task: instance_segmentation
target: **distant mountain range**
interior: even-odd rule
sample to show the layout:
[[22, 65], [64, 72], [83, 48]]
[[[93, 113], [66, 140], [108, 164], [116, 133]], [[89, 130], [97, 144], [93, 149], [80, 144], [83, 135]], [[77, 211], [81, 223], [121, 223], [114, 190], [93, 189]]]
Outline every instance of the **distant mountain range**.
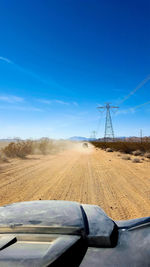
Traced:
[[22, 140], [18, 138], [12, 139], [14, 138], [10, 139], [12, 138], [8, 138], [4, 139], [0, 139], [0, 142], [17, 142], [15, 141]]
[[74, 141], [88, 141], [97, 140], [95, 139], [85, 137], [77, 136], [72, 136], [74, 137], [70, 137], [69, 140]]
[[[104, 141], [104, 138], [96, 138], [98, 139], [84, 137], [80, 136], [74, 136], [72, 137], [71, 137], [67, 140], [76, 141], [97, 141], [95, 140], [100, 141]], [[124, 141], [122, 140], [127, 141], [136, 141], [134, 142], [138, 141], [137, 142], [141, 141], [141, 138], [140, 137], [130, 136], [128, 137], [122, 136], [118, 137], [115, 137], [115, 140], [122, 141], [120, 140]], [[150, 136], [143, 136], [142, 140], [145, 141], [148, 139], [150, 139]]]
[[[96, 138], [98, 139], [94, 138], [90, 138], [79, 136], [72, 136], [74, 137], [70, 137], [69, 140], [74, 141], [89, 141], [100, 140], [98, 141], [102, 140], [101, 141], [105, 138]], [[124, 139], [127, 137], [118, 137], [115, 139]]]

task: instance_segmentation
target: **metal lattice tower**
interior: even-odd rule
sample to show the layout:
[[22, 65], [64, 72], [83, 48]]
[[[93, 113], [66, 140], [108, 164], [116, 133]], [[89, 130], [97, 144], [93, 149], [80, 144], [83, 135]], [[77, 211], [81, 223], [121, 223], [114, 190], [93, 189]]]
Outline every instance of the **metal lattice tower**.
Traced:
[[110, 106], [110, 103], [106, 103], [106, 106], [97, 107], [100, 109], [106, 109], [106, 117], [105, 126], [104, 139], [105, 141], [114, 140], [114, 132], [112, 122], [111, 116], [110, 109], [119, 108], [115, 106]]
[[91, 132], [91, 134], [90, 138], [92, 139], [96, 139], [96, 131], [95, 130]]

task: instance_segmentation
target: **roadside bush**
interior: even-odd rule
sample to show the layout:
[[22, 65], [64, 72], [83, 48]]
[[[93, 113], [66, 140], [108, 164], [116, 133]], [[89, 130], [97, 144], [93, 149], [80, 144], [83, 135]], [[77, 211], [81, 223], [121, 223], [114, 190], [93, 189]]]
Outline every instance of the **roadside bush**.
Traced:
[[150, 153], [145, 153], [145, 157], [150, 158]]
[[47, 153], [49, 146], [49, 139], [48, 138], [44, 138], [40, 140], [38, 145], [39, 149], [40, 150], [42, 154], [47, 154]]
[[121, 158], [124, 160], [130, 160], [131, 159], [130, 156], [125, 155]]
[[[1, 148], [0, 152], [6, 157], [11, 158], [17, 157], [21, 158], [25, 158], [28, 155], [34, 154], [39, 155], [56, 154], [65, 150], [72, 148], [74, 145], [74, 143], [70, 141], [62, 140], [54, 140], [47, 138], [41, 138], [43, 139], [35, 140], [29, 140], [23, 141], [19, 140], [16, 142], [12, 142], [10, 143], [6, 146], [2, 148]], [[1, 157], [1, 155], [0, 154], [0, 159]]]
[[108, 148], [107, 147], [106, 152], [112, 152], [114, 151], [110, 148]]
[[131, 161], [134, 163], [140, 163], [141, 162], [139, 158], [135, 158]]
[[135, 151], [140, 151], [142, 154], [148, 152], [150, 153], [150, 142], [142, 142], [144, 143], [136, 142], [124, 142], [120, 141], [112, 142], [98, 142], [92, 141], [94, 142], [91, 142], [94, 146], [105, 150], [108, 148], [110, 148], [114, 151], [116, 151], [128, 154], [132, 154], [134, 150]]
[[0, 162], [5, 162], [5, 163], [9, 162], [7, 157], [2, 153], [0, 155]]
[[138, 150], [134, 151], [131, 153], [135, 156], [143, 155], [142, 151]]
[[2, 149], [2, 151], [5, 155], [7, 157], [12, 157], [10, 158], [17, 157], [24, 158], [28, 155], [32, 153], [32, 141], [28, 140], [26, 141], [20, 141], [16, 143], [14, 142], [9, 143], [6, 147]]

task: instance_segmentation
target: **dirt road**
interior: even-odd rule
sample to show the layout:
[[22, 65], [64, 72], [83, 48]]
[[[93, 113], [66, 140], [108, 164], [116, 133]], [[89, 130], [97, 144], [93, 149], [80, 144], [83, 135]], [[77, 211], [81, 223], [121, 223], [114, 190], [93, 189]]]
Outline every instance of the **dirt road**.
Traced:
[[56, 199], [78, 201], [82, 203], [96, 204], [101, 206], [110, 217], [117, 220], [135, 218], [139, 217], [150, 216], [150, 161], [145, 161], [141, 163], [132, 163], [131, 161], [123, 160], [116, 152], [110, 153], [101, 150], [97, 150], [92, 147], [83, 149], [80, 143], [75, 149], [62, 152], [56, 155], [40, 156], [30, 156], [27, 160], [14, 159], [7, 163], [0, 164], [0, 205], [21, 201], [52, 199]]

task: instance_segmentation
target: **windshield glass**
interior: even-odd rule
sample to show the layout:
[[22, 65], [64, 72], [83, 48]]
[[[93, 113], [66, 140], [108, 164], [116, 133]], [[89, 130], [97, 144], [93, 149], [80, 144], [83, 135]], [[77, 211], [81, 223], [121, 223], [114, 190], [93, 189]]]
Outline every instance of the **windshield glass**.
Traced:
[[[73, 201], [85, 204], [92, 204], [100, 206], [113, 220], [124, 220], [150, 216], [150, 126], [149, 122], [150, 112], [150, 70], [149, 66], [150, 58], [150, 2], [146, 0], [142, 1], [114, 1], [80, 0], [72, 1], [66, 0], [38, 1], [20, 0], [0, 0], [0, 31], [1, 35], [0, 48], [0, 188], [0, 206], [9, 205], [16, 202], [55, 200]], [[12, 223], [16, 224], [22, 213], [16, 209], [17, 221], [11, 217]], [[72, 214], [66, 211], [67, 216], [72, 220]], [[3, 213], [0, 213], [0, 226], [2, 223]], [[39, 220], [32, 217], [33, 224]], [[33, 211], [30, 207], [29, 213]], [[58, 216], [57, 211], [54, 217]]]

